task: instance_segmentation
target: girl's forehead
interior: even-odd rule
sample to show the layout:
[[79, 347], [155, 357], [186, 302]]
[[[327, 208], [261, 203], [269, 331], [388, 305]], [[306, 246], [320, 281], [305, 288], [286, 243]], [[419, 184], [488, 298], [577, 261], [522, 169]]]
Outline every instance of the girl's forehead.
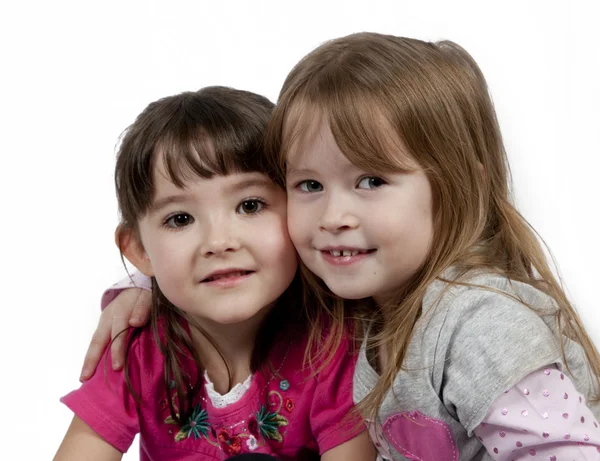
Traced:
[[312, 120], [296, 121], [294, 129], [290, 128], [287, 134], [291, 139], [287, 144], [285, 151], [286, 171], [288, 175], [303, 169], [320, 170], [328, 168], [337, 168], [349, 171], [358, 170], [381, 173], [386, 172], [406, 172], [420, 169], [418, 161], [413, 156], [400, 136], [387, 121], [381, 121], [376, 131], [372, 130], [367, 137], [354, 130], [345, 131], [338, 123], [335, 136], [329, 121], [323, 114], [317, 114]]

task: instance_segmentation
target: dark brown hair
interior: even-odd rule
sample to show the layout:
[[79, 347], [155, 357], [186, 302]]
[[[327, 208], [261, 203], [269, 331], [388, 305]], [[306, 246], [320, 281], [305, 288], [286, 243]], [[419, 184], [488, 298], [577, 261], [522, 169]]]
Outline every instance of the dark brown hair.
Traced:
[[[120, 229], [138, 232], [138, 221], [150, 208], [154, 195], [154, 168], [157, 161], [162, 161], [170, 180], [182, 188], [185, 181], [197, 177], [205, 178], [243, 172], [260, 172], [276, 181], [275, 170], [263, 152], [263, 135], [274, 105], [266, 98], [250, 92], [223, 87], [208, 87], [195, 92], [187, 92], [161, 99], [150, 104], [124, 133], [118, 151], [115, 173], [116, 190], [121, 217]], [[192, 411], [193, 400], [201, 386], [203, 367], [185, 324], [197, 329], [217, 348], [229, 372], [231, 387], [231, 375], [228, 364], [208, 334], [190, 317], [171, 303], [163, 294], [153, 277], [151, 323], [155, 338], [165, 359], [164, 382], [168, 394], [171, 381], [175, 383], [176, 405], [167, 394], [171, 416], [179, 424], [187, 420]], [[298, 323], [301, 315], [299, 288], [299, 278], [297, 276], [264, 321], [258, 333], [249, 368], [254, 372], [264, 366], [277, 332], [290, 323]], [[190, 370], [184, 370], [182, 364], [185, 359], [191, 359], [196, 363], [195, 378], [190, 378]], [[133, 340], [142, 330], [137, 329], [129, 336], [126, 355], [128, 356]], [[135, 391], [131, 388], [126, 360], [125, 370], [128, 386], [135, 396]], [[285, 316], [280, 307], [285, 305]]]
[[[423, 297], [428, 286], [452, 265], [466, 271], [482, 268], [531, 285], [552, 297], [557, 305], [556, 321], [561, 333], [583, 346], [593, 374], [600, 377], [600, 357], [556, 276], [533, 229], [515, 208], [512, 198], [510, 170], [494, 108], [482, 73], [472, 57], [457, 44], [447, 41], [432, 43], [408, 38], [372, 33], [359, 33], [327, 42], [304, 57], [289, 74], [284, 84], [266, 135], [267, 152], [279, 166], [279, 174], [284, 178], [286, 157], [317, 120], [328, 123], [338, 147], [352, 163], [369, 172], [407, 171], [395, 154], [394, 143], [402, 142], [427, 176], [433, 190], [434, 243], [423, 266], [406, 286], [400, 287], [394, 301], [385, 306], [367, 305], [366, 316], [383, 320], [372, 345], [389, 344], [390, 359], [377, 385], [361, 404], [364, 416], [373, 417], [402, 366], [413, 331], [421, 313]], [[303, 272], [316, 297], [338, 325], [348, 304], [333, 297], [315, 276], [303, 267]], [[313, 331], [319, 331], [319, 317], [315, 319]]]

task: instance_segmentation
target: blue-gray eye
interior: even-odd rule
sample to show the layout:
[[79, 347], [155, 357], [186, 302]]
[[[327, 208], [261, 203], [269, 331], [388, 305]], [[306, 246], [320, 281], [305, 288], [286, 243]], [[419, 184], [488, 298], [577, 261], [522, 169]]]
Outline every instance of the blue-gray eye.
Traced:
[[308, 180], [301, 182], [298, 186], [302, 192], [307, 192], [311, 193], [315, 192], [319, 192], [323, 190], [323, 186], [317, 181], [313, 180]]
[[375, 189], [380, 187], [384, 185], [385, 181], [382, 179], [378, 177], [368, 176], [370, 177], [365, 177], [360, 180], [358, 186], [356, 186], [360, 189]]

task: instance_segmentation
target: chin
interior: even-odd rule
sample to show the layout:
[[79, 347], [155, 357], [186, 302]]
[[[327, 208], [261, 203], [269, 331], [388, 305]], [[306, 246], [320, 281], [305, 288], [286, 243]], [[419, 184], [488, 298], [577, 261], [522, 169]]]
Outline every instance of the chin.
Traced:
[[331, 291], [335, 295], [345, 299], [352, 300], [363, 299], [372, 296], [372, 291], [365, 288], [367, 287], [358, 286], [355, 284], [329, 284], [325, 281], [326, 285]]
[[214, 322], [223, 325], [233, 325], [242, 323], [250, 321], [254, 319], [259, 316], [262, 317], [266, 312], [264, 308], [251, 308], [246, 310], [240, 311], [238, 306], [237, 307], [228, 312], [225, 310], [216, 315], [211, 316], [211, 320]]

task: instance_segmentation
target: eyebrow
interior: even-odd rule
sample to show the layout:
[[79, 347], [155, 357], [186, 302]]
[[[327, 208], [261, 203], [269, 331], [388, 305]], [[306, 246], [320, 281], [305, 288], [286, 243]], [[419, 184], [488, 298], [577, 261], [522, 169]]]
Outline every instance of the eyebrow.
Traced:
[[288, 168], [286, 173], [288, 174], [286, 175], [291, 175], [304, 176], [314, 174], [314, 171], [310, 169], [302, 168], [301, 169], [295, 168]]
[[[275, 183], [268, 179], [264, 178], [251, 178], [249, 179], [241, 180], [225, 187], [225, 191], [230, 194], [236, 192], [252, 187], [260, 187], [272, 189], [278, 187]], [[182, 193], [182, 194], [171, 195], [158, 199], [151, 204], [149, 211], [151, 213], [156, 213], [171, 204], [179, 204], [193, 201], [194, 200], [191, 194]]]
[[269, 179], [265, 178], [250, 178], [248, 179], [242, 180], [228, 186], [227, 185], [225, 189], [230, 192], [234, 192], [243, 190], [252, 187], [261, 187], [270, 189], [278, 187], [274, 182]]
[[188, 194], [176, 194], [178, 195], [173, 195], [161, 198], [153, 202], [150, 207], [149, 212], [151, 213], [155, 213], [168, 206], [168, 205], [175, 204], [183, 203], [191, 201], [191, 196]]

